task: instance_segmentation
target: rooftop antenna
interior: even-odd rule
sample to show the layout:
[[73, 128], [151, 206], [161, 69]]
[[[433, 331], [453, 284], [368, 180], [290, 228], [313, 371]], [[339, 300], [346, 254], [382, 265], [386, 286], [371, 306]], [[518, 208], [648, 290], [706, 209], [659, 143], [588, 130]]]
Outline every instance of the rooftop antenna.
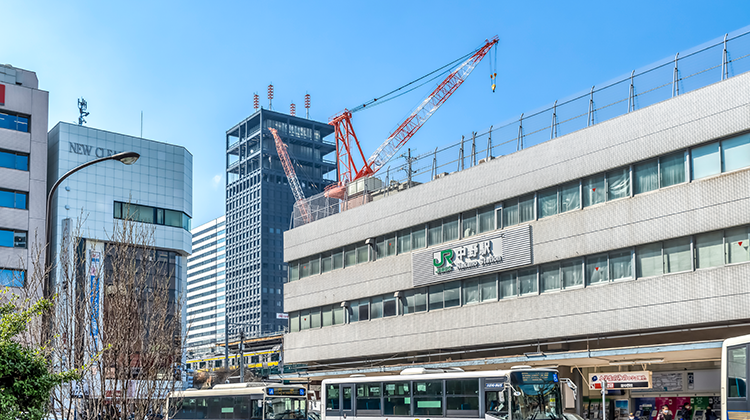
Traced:
[[308, 95], [307, 92], [304, 98], [305, 102], [306, 114], [306, 118], [309, 119], [309, 111], [311, 102], [311, 98], [309, 93]]
[[87, 110], [87, 102], [82, 96], [78, 101], [79, 116], [78, 123], [79, 125], [83, 125], [87, 121], [83, 118], [86, 117], [90, 114]]
[[269, 110], [272, 110], [272, 101], [274, 94], [274, 88], [272, 82], [268, 87], [268, 94], [269, 106]]
[[253, 103], [254, 105], [254, 109], [256, 112], [259, 108], [259, 96], [257, 92], [255, 92], [254, 95]]
[[292, 102], [290, 105], [290, 115], [292, 116], [296, 116], [296, 105]]

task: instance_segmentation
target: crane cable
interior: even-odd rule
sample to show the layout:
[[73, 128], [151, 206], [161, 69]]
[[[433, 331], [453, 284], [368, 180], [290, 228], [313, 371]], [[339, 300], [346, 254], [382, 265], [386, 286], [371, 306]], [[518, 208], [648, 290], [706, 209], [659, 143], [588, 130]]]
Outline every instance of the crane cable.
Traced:
[[[396, 98], [412, 91], [426, 84], [448, 72], [458, 63], [471, 56], [481, 49], [480, 47], [461, 57], [427, 74], [385, 94], [364, 103], [350, 110], [351, 113], [357, 112], [362, 110], [369, 106], [370, 107]], [[434, 76], [432, 78], [410, 89], [392, 97], [388, 98], [389, 96], [406, 88], [430, 76]]]

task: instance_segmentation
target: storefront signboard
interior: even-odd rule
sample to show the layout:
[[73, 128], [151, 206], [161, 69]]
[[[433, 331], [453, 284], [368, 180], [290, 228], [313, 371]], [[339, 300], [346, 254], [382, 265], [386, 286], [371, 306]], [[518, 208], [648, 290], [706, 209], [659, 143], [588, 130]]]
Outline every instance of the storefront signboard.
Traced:
[[531, 241], [531, 228], [527, 225], [483, 235], [478, 235], [453, 243], [447, 243], [432, 247], [424, 251], [412, 253], [412, 276], [414, 286], [419, 286], [476, 276], [501, 271], [507, 269], [532, 264]]
[[589, 389], [592, 390], [602, 389], [602, 381], [606, 381], [606, 389], [646, 389], [651, 388], [652, 376], [652, 372], [648, 371], [643, 371], [639, 372], [624, 372], [602, 373], [589, 373]]

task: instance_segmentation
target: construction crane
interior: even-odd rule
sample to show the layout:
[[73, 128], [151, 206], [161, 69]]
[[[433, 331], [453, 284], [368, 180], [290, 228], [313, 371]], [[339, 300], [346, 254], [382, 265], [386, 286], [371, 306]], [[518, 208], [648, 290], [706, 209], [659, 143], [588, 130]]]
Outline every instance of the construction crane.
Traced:
[[[345, 187], [348, 183], [370, 176], [378, 172], [421, 127], [434, 113], [456, 90], [466, 79], [471, 73], [479, 62], [490, 52], [492, 47], [497, 45], [499, 37], [495, 36], [490, 40], [486, 40], [483, 46], [476, 50], [441, 82], [434, 91], [427, 96], [414, 110], [372, 154], [367, 160], [365, 157], [351, 123], [352, 112], [347, 109], [331, 118], [328, 123], [335, 128], [337, 162], [339, 177], [339, 182], [328, 187], [326, 195], [343, 199]], [[494, 68], [490, 75], [493, 93], [495, 89], [496, 73]], [[363, 163], [358, 169], [355, 161], [355, 152]], [[366, 105], [358, 107], [362, 109]], [[374, 103], [377, 99], [370, 102]]]
[[272, 128], [267, 129], [271, 132], [274, 138], [277, 153], [290, 184], [298, 208], [300, 209], [301, 215], [305, 223], [311, 222], [311, 214], [303, 192], [290, 158], [286, 149], [288, 146], [283, 142], [278, 134], [276, 129]]

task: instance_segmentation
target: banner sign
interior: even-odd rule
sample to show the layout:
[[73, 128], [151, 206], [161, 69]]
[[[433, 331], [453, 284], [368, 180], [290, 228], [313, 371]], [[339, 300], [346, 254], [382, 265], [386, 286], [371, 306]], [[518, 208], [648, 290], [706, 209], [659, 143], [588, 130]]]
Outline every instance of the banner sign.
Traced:
[[276, 315], [276, 319], [289, 319], [289, 315], [286, 313], [277, 313]]
[[464, 240], [435, 246], [425, 251], [412, 253], [412, 278], [414, 286], [419, 286], [487, 274], [511, 268], [532, 264], [531, 245], [531, 227], [527, 225], [493, 232], [489, 234], [473, 236]]
[[6, 89], [4, 84], [0, 84], [0, 105], [5, 105], [5, 93]]
[[101, 253], [96, 251], [91, 251], [90, 256], [90, 283], [91, 305], [91, 332], [94, 344], [94, 348], [98, 348], [97, 343], [98, 334], [99, 306], [100, 292], [99, 277], [98, 273], [101, 262]]
[[602, 373], [589, 373], [589, 390], [602, 390], [602, 381], [606, 381], [606, 389], [646, 389], [651, 388], [652, 378], [652, 372], [648, 371], [642, 371], [638, 372], [624, 372]]

